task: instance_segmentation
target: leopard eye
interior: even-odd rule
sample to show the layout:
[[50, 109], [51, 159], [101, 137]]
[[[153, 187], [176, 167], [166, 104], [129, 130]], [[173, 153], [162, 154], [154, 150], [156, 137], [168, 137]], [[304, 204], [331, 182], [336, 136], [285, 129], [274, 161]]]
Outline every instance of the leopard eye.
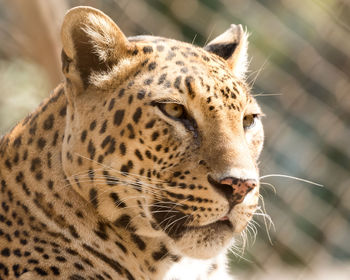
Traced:
[[176, 103], [162, 103], [158, 105], [158, 106], [163, 113], [169, 117], [176, 119], [179, 119], [184, 116], [185, 112], [185, 108], [181, 105]]
[[194, 133], [194, 138], [198, 137], [198, 126], [196, 122], [187, 112], [184, 106], [180, 104], [176, 103], [169, 103], [163, 102], [165, 103], [157, 102], [152, 102], [152, 106], [157, 106], [164, 115], [174, 120], [178, 121], [182, 123], [186, 129]]
[[254, 127], [254, 125], [255, 125], [258, 118], [259, 117], [258, 114], [252, 114], [244, 116], [243, 121], [243, 127], [245, 130]]

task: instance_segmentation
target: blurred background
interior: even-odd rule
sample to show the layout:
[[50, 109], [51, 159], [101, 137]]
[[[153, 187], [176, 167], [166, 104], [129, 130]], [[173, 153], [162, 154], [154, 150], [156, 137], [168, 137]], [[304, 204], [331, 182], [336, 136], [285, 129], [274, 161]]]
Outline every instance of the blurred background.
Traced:
[[[10, 129], [14, 124], [37, 106], [41, 100], [49, 94], [61, 79], [59, 30], [62, 19], [68, 8], [79, 5], [89, 5], [100, 9], [109, 15], [127, 35], [150, 34], [178, 39], [202, 46], [228, 28], [231, 23], [242, 23], [251, 34], [249, 54], [251, 60], [248, 81], [253, 85], [253, 92], [266, 115], [264, 122], [266, 134], [266, 144], [261, 158], [262, 194], [264, 201], [261, 205], [271, 217], [274, 227], [267, 218], [257, 215], [255, 219], [258, 232], [255, 241], [254, 234], [247, 234], [249, 241], [244, 251], [237, 251], [238, 255], [230, 254], [230, 266], [237, 279], [344, 279], [350, 279], [350, 57], [350, 0], [344, 0], [169, 0], [114, 0], [94, 1], [60, 0], [0, 0], [0, 136]], [[285, 177], [278, 177], [273, 174], [288, 175], [319, 183], [325, 187], [317, 186]]]

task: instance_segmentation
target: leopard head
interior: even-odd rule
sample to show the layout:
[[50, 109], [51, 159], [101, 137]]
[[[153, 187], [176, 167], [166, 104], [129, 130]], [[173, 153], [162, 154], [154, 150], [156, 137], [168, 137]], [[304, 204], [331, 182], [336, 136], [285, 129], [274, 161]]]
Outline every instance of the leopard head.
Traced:
[[86, 7], [78, 7], [69, 11], [65, 17], [62, 29], [63, 50], [62, 55], [65, 90], [68, 102], [66, 126], [62, 154], [63, 167], [71, 186], [96, 209], [98, 215], [117, 226], [142, 235], [166, 240], [179, 253], [197, 258], [211, 258], [230, 245], [234, 236], [243, 231], [258, 206], [259, 180], [257, 161], [263, 145], [263, 129], [260, 119], [261, 111], [244, 80], [247, 57], [247, 36], [241, 26], [232, 25], [227, 31], [202, 48], [174, 40], [151, 36], [126, 37], [114, 22], [100, 11]]

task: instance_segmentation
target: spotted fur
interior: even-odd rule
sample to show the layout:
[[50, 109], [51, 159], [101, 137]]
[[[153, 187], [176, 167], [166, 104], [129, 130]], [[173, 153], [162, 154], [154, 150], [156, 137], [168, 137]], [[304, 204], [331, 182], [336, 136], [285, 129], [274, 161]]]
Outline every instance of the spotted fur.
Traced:
[[[263, 144], [263, 132], [259, 117], [261, 113], [244, 80], [247, 38], [241, 26], [232, 25], [230, 29], [203, 48], [165, 38], [146, 36], [126, 38], [112, 20], [98, 10], [86, 7], [77, 7], [66, 13], [62, 28], [62, 69], [65, 79], [48, 99], [0, 140], [0, 279], [169, 279], [225, 279], [230, 277], [226, 269], [225, 253], [237, 234], [243, 231], [257, 207], [259, 188], [257, 160]], [[168, 110], [169, 103], [174, 110]]]

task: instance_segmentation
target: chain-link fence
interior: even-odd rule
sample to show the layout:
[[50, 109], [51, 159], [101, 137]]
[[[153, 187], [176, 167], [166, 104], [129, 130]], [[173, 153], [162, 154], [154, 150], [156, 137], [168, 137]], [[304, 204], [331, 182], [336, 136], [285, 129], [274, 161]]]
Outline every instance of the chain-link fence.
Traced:
[[[95, 6], [110, 15], [127, 35], [150, 34], [184, 40], [201, 46], [228, 28], [230, 23], [242, 23], [251, 32], [249, 53], [251, 58], [249, 80], [253, 87], [253, 91], [267, 116], [264, 120], [266, 139], [265, 149], [261, 158], [262, 196], [261, 207], [271, 216], [275, 229], [271, 225], [271, 221], [265, 216], [256, 216], [258, 232], [254, 243], [254, 228], [250, 232], [250, 241], [243, 252], [238, 252], [239, 256], [231, 256], [231, 266], [234, 273], [244, 279], [327, 279], [332, 275], [333, 279], [350, 279], [350, 80], [350, 2], [346, 0], [308, 0], [304, 1], [282, 0], [163, 0], [131, 1], [127, 0], [83, 1], [57, 1], [51, 0], [44, 3], [61, 3], [61, 9], [82, 4]], [[18, 46], [18, 38], [25, 36], [15, 24], [9, 29], [17, 10], [9, 2], [1, 1], [0, 36], [7, 43], [0, 46], [0, 81], [0, 132], [14, 120], [8, 118], [8, 112], [21, 111], [18, 118], [29, 108], [26, 100], [39, 100], [39, 97], [20, 97], [27, 89], [34, 96], [33, 85], [41, 93], [49, 87], [43, 75], [39, 76], [36, 66], [27, 67], [23, 60], [27, 56], [15, 48], [8, 49], [12, 39], [13, 46]], [[295, 177], [320, 183], [322, 187], [288, 177]], [[17, 102], [8, 102], [13, 97]], [[29, 75], [24, 77], [23, 71]]]

